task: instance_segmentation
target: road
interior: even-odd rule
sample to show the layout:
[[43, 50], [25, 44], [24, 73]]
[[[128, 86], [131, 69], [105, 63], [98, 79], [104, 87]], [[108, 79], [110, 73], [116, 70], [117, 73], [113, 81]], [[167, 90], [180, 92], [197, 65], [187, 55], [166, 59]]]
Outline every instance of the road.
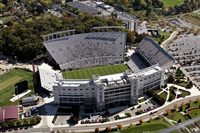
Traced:
[[[186, 103], [190, 102], [195, 101], [199, 98], [200, 95], [195, 96], [187, 97], [183, 99], [178, 99], [172, 103], [168, 105], [161, 107], [149, 112], [145, 113], [142, 115], [129, 118], [120, 120], [118, 121], [103, 123], [91, 124], [90, 126], [89, 124], [85, 125], [80, 125], [70, 126], [68, 127], [64, 125], [57, 125], [53, 127], [49, 128], [50, 127], [36, 128], [31, 128], [27, 130], [22, 130], [18, 132], [23, 133], [30, 132], [28, 133], [40, 132], [44, 133], [52, 131], [64, 131], [68, 133], [87, 132], [93, 132], [97, 126], [100, 130], [104, 130], [106, 127], [110, 126], [113, 128], [117, 126], [118, 124], [122, 124], [125, 128], [125, 126], [129, 126], [130, 124], [134, 124], [138, 123], [138, 121], [142, 119], [144, 121], [151, 119], [149, 118], [154, 118], [161, 115], [166, 112], [167, 109], [174, 109], [175, 106], [177, 106], [177, 107], [182, 105], [182, 102]], [[157, 112], [152, 115], [150, 115], [151, 112], [155, 112], [155, 111]]]
[[173, 32], [168, 39], [166, 39], [163, 43], [162, 41], [161, 47], [165, 49], [167, 46], [166, 46], [168, 42], [169, 42], [175, 38], [179, 32], [179, 30], [177, 30]]

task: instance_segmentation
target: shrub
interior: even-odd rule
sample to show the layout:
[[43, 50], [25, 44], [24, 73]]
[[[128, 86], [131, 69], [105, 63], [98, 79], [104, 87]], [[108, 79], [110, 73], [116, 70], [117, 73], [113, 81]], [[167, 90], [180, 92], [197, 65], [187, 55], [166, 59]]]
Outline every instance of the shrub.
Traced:
[[106, 127], [106, 132], [110, 132], [112, 130], [111, 126], [107, 126], [109, 127]]
[[120, 131], [122, 128], [122, 124], [118, 124], [117, 127]]
[[99, 131], [99, 128], [95, 128], [95, 133], [99, 133], [100, 129]]

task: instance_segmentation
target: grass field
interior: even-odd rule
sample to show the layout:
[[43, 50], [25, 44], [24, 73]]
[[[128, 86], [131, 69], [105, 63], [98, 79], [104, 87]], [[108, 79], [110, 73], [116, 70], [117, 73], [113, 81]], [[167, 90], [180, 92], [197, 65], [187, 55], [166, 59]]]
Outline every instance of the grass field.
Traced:
[[33, 80], [32, 73], [33, 72], [29, 72], [21, 69], [14, 69], [2, 75], [0, 75], [0, 92], [1, 96], [0, 101], [0, 106], [15, 104], [18, 104], [18, 101], [17, 101], [13, 103], [8, 99], [12, 98], [15, 92], [15, 89], [14, 88], [16, 83], [18, 83], [18, 82], [23, 80], [27, 80], [28, 82], [29, 89], [33, 89], [33, 85], [32, 78]]
[[62, 73], [64, 78], [67, 79], [91, 79], [92, 77], [92, 75], [98, 75], [100, 76], [112, 74], [125, 72], [128, 68], [128, 66], [124, 64], [117, 64], [115, 65], [100, 66], [96, 67], [86, 68], [70, 71], [66, 71]]
[[153, 40], [159, 44], [160, 44], [164, 41], [170, 37], [171, 33], [161, 31], [160, 33], [161, 37], [151, 37]]
[[168, 117], [167, 115], [167, 118], [178, 122], [180, 118], [181, 122], [182, 122], [186, 120], [186, 117], [179, 112], [176, 111], [174, 112], [169, 113]]
[[170, 124], [163, 119], [162, 118], [158, 120], [153, 120], [150, 122], [145, 122], [144, 124], [136, 126], [130, 127], [132, 128], [127, 128], [121, 131], [121, 133], [145, 133], [143, 132], [154, 133], [159, 131], [159, 130], [167, 128], [171, 126]]
[[174, 7], [175, 5], [179, 5], [183, 3], [183, 0], [161, 0], [162, 3], [163, 1], [164, 6], [167, 7]]

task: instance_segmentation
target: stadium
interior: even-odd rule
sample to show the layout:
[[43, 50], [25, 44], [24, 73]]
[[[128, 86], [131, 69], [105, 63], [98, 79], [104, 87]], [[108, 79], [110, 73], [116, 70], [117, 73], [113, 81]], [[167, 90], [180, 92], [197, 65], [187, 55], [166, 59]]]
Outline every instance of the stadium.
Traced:
[[[164, 71], [173, 65], [174, 61], [172, 57], [156, 43], [152, 39], [145, 37], [137, 46], [133, 53], [129, 56], [129, 60], [126, 62], [124, 61], [126, 40], [126, 33], [120, 31], [118, 32], [114, 31], [85, 33], [73, 35], [69, 34], [69, 31], [64, 31], [51, 34], [51, 35], [44, 36], [44, 44], [50, 55], [60, 67], [62, 71], [55, 71], [49, 66], [42, 64], [39, 68], [41, 82], [41, 86], [51, 92], [54, 97], [54, 103], [59, 105], [61, 107], [83, 106], [85, 108], [94, 108], [99, 111], [118, 106], [125, 105], [134, 105], [137, 101], [145, 92], [159, 87], [164, 84]], [[72, 29], [70, 32], [75, 32]]]

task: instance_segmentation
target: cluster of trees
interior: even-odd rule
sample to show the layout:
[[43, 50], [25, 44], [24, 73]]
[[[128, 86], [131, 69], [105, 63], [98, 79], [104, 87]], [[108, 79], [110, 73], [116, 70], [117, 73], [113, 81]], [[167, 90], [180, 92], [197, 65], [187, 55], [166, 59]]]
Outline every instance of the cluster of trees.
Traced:
[[200, 0], [184, 0], [184, 3], [180, 5], [176, 5], [172, 8], [168, 8], [170, 9], [166, 12], [166, 15], [177, 14], [190, 12], [196, 10], [200, 8]]
[[1, 32], [0, 33], [0, 46], [0, 52], [1, 52], [5, 55], [9, 56], [14, 57], [16, 56], [19, 60], [23, 61], [27, 61], [33, 59], [44, 52], [44, 47], [42, 43], [43, 41], [42, 35], [43, 35], [57, 31], [72, 29], [76, 29], [76, 32], [79, 33], [89, 32], [93, 31], [92, 27], [100, 26], [121, 25], [121, 21], [114, 21], [110, 19], [106, 19], [104, 18], [87, 15], [84, 15], [80, 17], [76, 18], [65, 18], [61, 19], [52, 15], [48, 16], [44, 15], [40, 17], [33, 17], [29, 19], [20, 19], [15, 22], [11, 21], [10, 21], [6, 23], [7, 27], [5, 28], [0, 28]]
[[66, 4], [65, 5], [66, 10], [68, 10], [70, 12], [76, 14], [74, 15], [79, 15], [80, 16], [84, 14], [78, 9], [72, 7]]
[[[54, 5], [52, 4], [61, 4], [61, 0], [30, 0], [32, 1], [24, 0], [17, 0], [18, 3], [23, 3], [25, 7], [29, 13], [40, 14], [42, 13], [49, 8], [50, 8]], [[0, 0], [0, 13], [4, 11], [8, 11], [13, 8], [16, 6], [12, 3], [15, 1], [11, 0], [13, 1], [9, 0]]]
[[104, 2], [115, 7], [116, 9], [127, 12], [132, 13], [133, 9], [135, 11], [145, 11], [145, 15], [146, 17], [150, 17], [155, 16], [155, 11], [156, 13], [156, 14], [160, 14], [161, 11], [162, 13], [162, 8], [164, 8], [164, 4], [159, 0], [135, 0], [131, 1], [127, 0], [104, 0]]
[[19, 120], [13, 120], [1, 123], [0, 126], [0, 130], [3, 130], [11, 128], [19, 127], [30, 126], [38, 124], [41, 120], [42, 119], [38, 116], [34, 116], [34, 117], [27, 118]]
[[[198, 0], [184, 0], [183, 4], [179, 5], [176, 5], [173, 7], [166, 8], [163, 3], [162, 1], [158, 0], [135, 0], [131, 1], [127, 0], [104, 0], [104, 2], [113, 6], [119, 10], [124, 11], [131, 13], [132, 13], [133, 9], [135, 11], [145, 11], [145, 16], [143, 17], [148, 17], [149, 19], [154, 18], [154, 19], [156, 18], [155, 15], [170, 15], [183, 13], [190, 12], [196, 10], [200, 8], [200, 1]], [[140, 15], [139, 17], [141, 17]]]

